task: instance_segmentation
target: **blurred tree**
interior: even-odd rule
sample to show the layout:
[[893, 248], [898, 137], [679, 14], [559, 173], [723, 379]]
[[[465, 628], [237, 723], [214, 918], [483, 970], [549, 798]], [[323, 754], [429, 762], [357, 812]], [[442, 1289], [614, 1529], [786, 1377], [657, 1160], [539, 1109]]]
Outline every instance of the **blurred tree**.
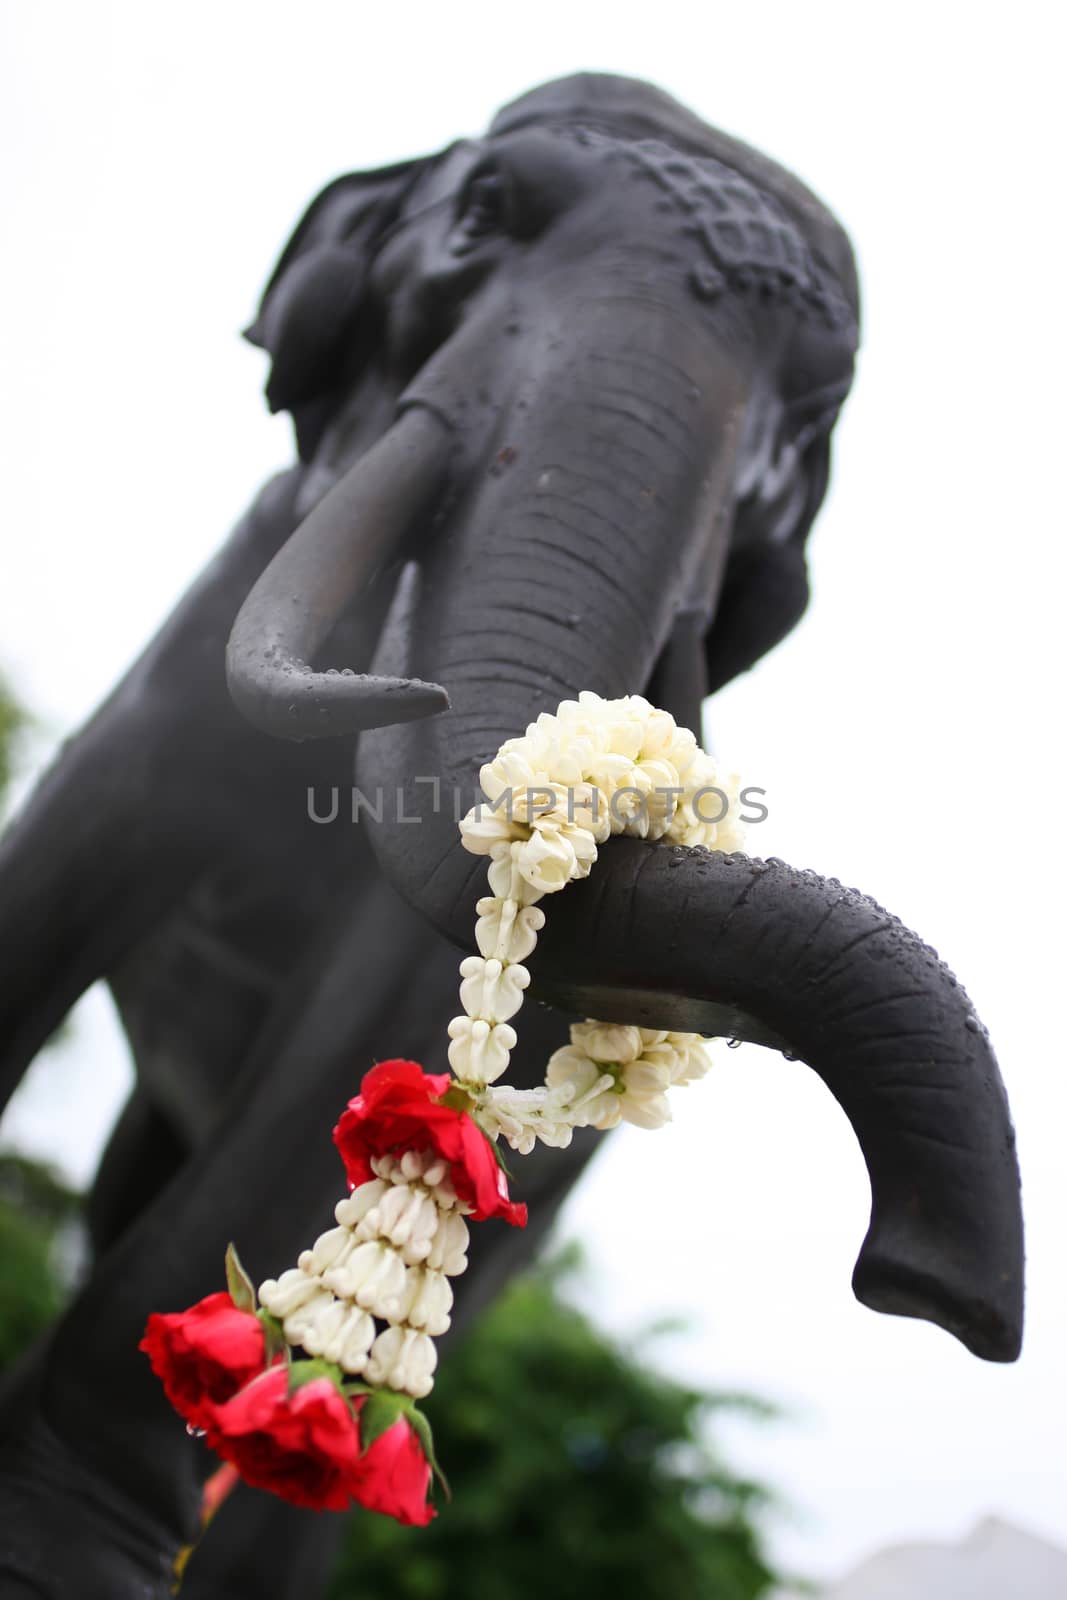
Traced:
[[708, 1421], [715, 1412], [733, 1411], [766, 1418], [771, 1408], [744, 1396], [702, 1394], [654, 1371], [645, 1360], [650, 1337], [642, 1338], [640, 1356], [606, 1336], [562, 1296], [561, 1287], [576, 1265], [573, 1250], [517, 1279], [443, 1362], [429, 1406], [437, 1450], [456, 1496], [428, 1529], [409, 1529], [362, 1512], [354, 1515], [329, 1600], [579, 1600], [624, 1600], [631, 1596], [691, 1596], [700, 1600], [755, 1600], [780, 1582], [764, 1547], [758, 1521], [770, 1498], [767, 1490], [731, 1471], [708, 1440]]

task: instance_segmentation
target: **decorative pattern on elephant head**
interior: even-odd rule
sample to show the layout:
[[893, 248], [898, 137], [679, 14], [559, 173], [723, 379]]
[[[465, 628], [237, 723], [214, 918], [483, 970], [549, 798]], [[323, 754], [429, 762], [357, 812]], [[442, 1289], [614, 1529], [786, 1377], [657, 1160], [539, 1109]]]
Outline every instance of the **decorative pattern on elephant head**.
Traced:
[[[269, 403], [293, 410], [302, 452], [311, 462], [304, 509], [340, 480], [395, 415], [397, 454], [415, 453], [416, 410], [440, 423], [421, 430], [412, 504], [386, 505], [386, 548], [451, 496], [438, 559], [422, 540], [432, 615], [451, 615], [440, 585], [457, 574], [477, 585], [491, 543], [496, 574], [511, 557], [513, 585], [533, 589], [544, 617], [563, 594], [547, 638], [515, 637], [511, 656], [527, 644], [527, 660], [511, 662], [548, 702], [574, 681], [556, 662], [583, 656], [572, 630], [616, 623], [627, 640], [625, 663], [598, 649], [592, 686], [643, 687], [679, 621], [688, 642], [705, 635], [706, 663], [685, 662], [693, 681], [685, 710], [695, 721], [701, 693], [752, 663], [796, 621], [807, 598], [803, 542], [826, 485], [830, 430], [851, 380], [858, 312], [854, 270], [845, 235], [816, 199], [778, 168], [690, 117], [656, 91], [615, 80], [585, 79], [535, 92], [499, 116], [486, 141], [460, 143], [433, 160], [337, 180], [312, 205], [282, 257], [249, 335], [272, 355]], [[346, 576], [329, 609], [265, 619], [257, 602], [235, 634], [231, 680], [244, 710], [272, 731], [301, 737], [384, 721], [367, 697], [385, 692], [368, 682], [314, 685], [290, 670], [295, 657], [309, 657], [382, 553], [369, 541], [356, 561], [349, 542], [336, 550]], [[389, 718], [441, 706], [426, 689], [390, 685]], [[274, 647], [274, 695], [256, 665], [266, 633]], [[297, 575], [294, 550], [272, 575], [280, 591]], [[475, 595], [483, 630], [501, 609]], [[319, 544], [309, 560], [318, 574], [330, 563]], [[460, 693], [460, 665], [452, 660], [449, 692]], [[732, 604], [720, 619], [717, 600], [724, 582]]]
[[[461, 848], [456, 821], [477, 797], [478, 768], [540, 713], [579, 693], [644, 694], [698, 732], [702, 700], [783, 638], [806, 606], [805, 540], [828, 485], [831, 431], [852, 379], [860, 310], [852, 251], [837, 221], [797, 179], [647, 84], [584, 74], [536, 89], [500, 112], [484, 139], [460, 141], [434, 157], [339, 178], [314, 201], [279, 261], [248, 336], [270, 355], [268, 402], [294, 417], [301, 464], [272, 483], [115, 692], [60, 756], [0, 845], [0, 1074], [5, 1095], [82, 989], [108, 979], [137, 1058], [138, 1086], [111, 1142], [90, 1206], [98, 1263], [4, 1415], [2, 1573], [35, 1594], [165, 1595], [177, 1550], [193, 1536], [201, 1462], [136, 1351], [148, 1313], [189, 1304], [213, 1290], [227, 1239], [236, 1238], [257, 1281], [291, 1260], [321, 1226], [336, 1184], [328, 1130], [376, 1054], [435, 1062], [454, 1003], [455, 944], [469, 948], [486, 867]], [[872, 1178], [872, 1216], [853, 1284], [867, 1305], [940, 1323], [985, 1359], [1013, 1360], [1022, 1338], [1022, 1229], [1011, 1121], [991, 1045], [959, 985], [917, 938], [864, 896], [783, 864], [616, 838], [554, 916], [532, 966], [531, 995], [587, 1017], [762, 1041], [809, 1062], [851, 1117]], [[190, 1568], [185, 1591], [308, 1596], [329, 1559], [329, 1538], [237, 1499]], [[589, 1152], [578, 1141], [523, 1163], [530, 1249]], [[359, 828], [315, 828], [304, 805], [309, 784], [351, 781], [372, 801]], [[512, 1081], [537, 1083], [568, 1019], [532, 1007]], [[523, 1255], [488, 1247], [456, 1296], [458, 1323]]]

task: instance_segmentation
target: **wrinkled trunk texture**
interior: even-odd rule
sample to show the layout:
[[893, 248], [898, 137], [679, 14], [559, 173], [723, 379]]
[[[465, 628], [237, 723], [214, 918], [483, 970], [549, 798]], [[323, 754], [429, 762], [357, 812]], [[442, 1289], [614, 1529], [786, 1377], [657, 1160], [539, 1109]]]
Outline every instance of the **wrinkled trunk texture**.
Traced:
[[852, 1281], [858, 1299], [875, 1310], [925, 1318], [947, 1329], [985, 1360], [1014, 1360], [1022, 1336], [1023, 1250], [1018, 1168], [1007, 1100], [990, 1042], [966, 994], [946, 966], [917, 936], [865, 895], [780, 862], [658, 847], [620, 838], [603, 847], [603, 869], [568, 891], [565, 915], [550, 914], [535, 961], [540, 996], [609, 1019], [717, 1033], [721, 1016], [754, 1017], [816, 1071], [846, 1113], [860, 1142], [872, 1185], [872, 1216]]

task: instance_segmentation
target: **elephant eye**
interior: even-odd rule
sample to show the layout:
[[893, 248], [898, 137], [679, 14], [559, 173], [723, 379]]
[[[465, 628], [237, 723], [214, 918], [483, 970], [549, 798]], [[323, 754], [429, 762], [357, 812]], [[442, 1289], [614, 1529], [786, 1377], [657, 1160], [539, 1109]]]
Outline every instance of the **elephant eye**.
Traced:
[[484, 171], [472, 177], [464, 191], [457, 220], [457, 227], [470, 242], [502, 228], [506, 221], [506, 197], [504, 181], [498, 173]]

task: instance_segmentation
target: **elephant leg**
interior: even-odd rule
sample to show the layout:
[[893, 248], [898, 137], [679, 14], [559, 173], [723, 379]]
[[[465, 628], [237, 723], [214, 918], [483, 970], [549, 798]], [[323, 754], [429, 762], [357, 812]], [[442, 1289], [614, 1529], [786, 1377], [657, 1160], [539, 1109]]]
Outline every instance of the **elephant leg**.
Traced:
[[189, 1154], [188, 1146], [166, 1116], [156, 1107], [143, 1088], [137, 1087], [131, 1094], [108, 1141], [86, 1203], [86, 1218], [94, 1257], [100, 1258], [137, 1216], [171, 1180]]
[[427, 932], [413, 942], [403, 936], [415, 919], [388, 896], [370, 892], [309, 950], [274, 1007], [214, 1132], [96, 1266], [92, 1277], [54, 1332], [34, 1385], [18, 1389], [0, 1422], [0, 1569], [12, 1595], [33, 1594], [52, 1600], [161, 1600], [169, 1593], [175, 1559], [197, 1534], [200, 1487], [214, 1459], [187, 1435], [137, 1347], [150, 1311], [178, 1309], [221, 1287], [225, 1244], [235, 1238], [257, 1280], [285, 1265], [329, 1219], [331, 1205], [344, 1190], [344, 1174], [329, 1137], [333, 1123], [369, 1061], [368, 1040], [388, 1037], [388, 1012], [403, 1012], [403, 988], [423, 961]]
[[[44, 1414], [44, 1399], [54, 1362], [54, 1332], [43, 1337], [6, 1372], [0, 1390], [0, 1593], [4, 1600], [140, 1600], [163, 1600], [170, 1595], [177, 1544], [173, 1518], [161, 1517], [107, 1477], [91, 1453], [77, 1454], [65, 1433]], [[188, 1470], [173, 1492], [176, 1503], [184, 1500], [184, 1528], [195, 1528], [200, 1488]]]
[[86, 726], [66, 744], [0, 843], [0, 1106], [4, 1105], [30, 1061], [84, 990], [115, 967], [182, 898], [256, 806], [274, 763], [232, 709], [221, 668], [222, 653], [234, 613], [255, 577], [289, 530], [300, 473], [290, 473], [268, 485], [220, 553], [187, 593], [135, 666]]

